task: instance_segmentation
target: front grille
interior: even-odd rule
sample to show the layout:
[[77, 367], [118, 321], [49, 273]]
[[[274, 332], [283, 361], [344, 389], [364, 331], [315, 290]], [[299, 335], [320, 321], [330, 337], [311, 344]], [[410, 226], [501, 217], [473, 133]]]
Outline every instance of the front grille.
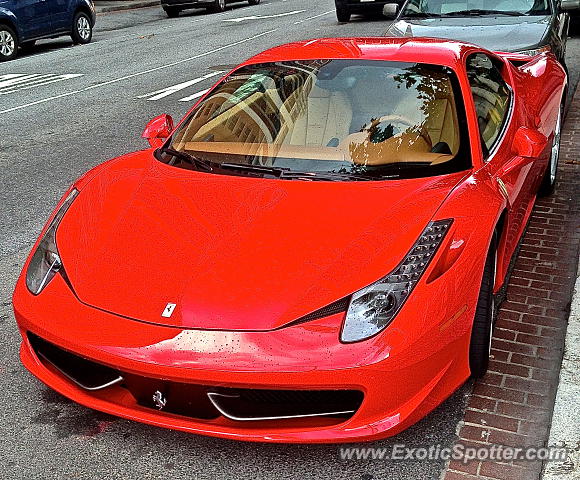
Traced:
[[[219, 417], [220, 413], [214, 407], [207, 396], [207, 386], [195, 384], [167, 381], [134, 375], [125, 375], [126, 380], [124, 385], [130, 392], [136, 400], [138, 404], [142, 406], [192, 418], [209, 420]], [[160, 404], [156, 402], [155, 398], [156, 394], [166, 401], [164, 406], [160, 409]]]
[[286, 390], [219, 387], [151, 378], [120, 371], [86, 359], [63, 349], [29, 332], [27, 336], [34, 351], [41, 360], [49, 364], [74, 383], [88, 391], [101, 390], [106, 393], [108, 387], [123, 388], [130, 392], [137, 404], [145, 407], [200, 420], [212, 420], [222, 416], [234, 421], [287, 420], [294, 418], [315, 417], [335, 418], [337, 422], [351, 417], [359, 408], [363, 400], [363, 393], [357, 390]]
[[329, 417], [350, 418], [359, 408], [363, 399], [362, 392], [355, 390], [277, 390], [255, 389], [220, 388], [211, 390], [208, 395], [218, 410], [225, 416], [233, 420], [246, 421], [269, 420], [324, 416]]

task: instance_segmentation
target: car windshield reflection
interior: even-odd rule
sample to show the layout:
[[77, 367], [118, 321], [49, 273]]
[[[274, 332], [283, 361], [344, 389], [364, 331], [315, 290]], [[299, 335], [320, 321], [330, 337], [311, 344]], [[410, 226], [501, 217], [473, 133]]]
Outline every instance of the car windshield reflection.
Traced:
[[[310, 60], [257, 64], [242, 67], [220, 83], [192, 113], [173, 136], [170, 148], [175, 152], [183, 152], [211, 163], [214, 173], [274, 176], [287, 179], [304, 179], [318, 174], [320, 178], [349, 180], [374, 178], [378, 179], [427, 176], [453, 172], [469, 168], [468, 141], [465, 137], [462, 105], [454, 72], [447, 68], [428, 64], [349, 60]], [[196, 162], [181, 162], [168, 152], [171, 164], [195, 169]]]
[[495, 15], [548, 15], [550, 12], [550, 6], [548, 0], [480, 0], [458, 1], [426, 0], [410, 0], [406, 5], [402, 13], [403, 17], [456, 16]]

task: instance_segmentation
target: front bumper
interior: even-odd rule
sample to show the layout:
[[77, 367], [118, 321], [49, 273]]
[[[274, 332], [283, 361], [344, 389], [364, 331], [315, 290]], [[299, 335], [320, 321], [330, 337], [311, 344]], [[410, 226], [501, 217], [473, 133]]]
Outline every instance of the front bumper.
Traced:
[[184, 9], [191, 8], [201, 8], [210, 7], [216, 4], [211, 0], [161, 0], [161, 7], [176, 7]]
[[348, 8], [349, 11], [353, 13], [361, 13], [373, 11], [376, 12], [382, 12], [383, 7], [388, 3], [397, 3], [401, 5], [405, 0], [393, 0], [389, 1], [377, 0], [368, 1], [352, 0], [335, 0], [336, 5], [339, 6]]
[[[22, 334], [21, 359], [26, 368], [47, 385], [76, 402], [110, 414], [158, 426], [194, 433], [250, 441], [285, 442], [345, 442], [377, 439], [393, 435], [416, 422], [450, 395], [470, 375], [466, 364], [471, 310], [463, 306], [451, 313], [448, 308], [433, 308], [429, 316], [429, 329], [418, 316], [403, 331], [399, 327], [405, 320], [399, 317], [383, 334], [356, 344], [340, 344], [338, 336], [344, 313], [274, 331], [262, 332], [188, 330], [145, 323], [117, 316], [85, 305], [75, 297], [60, 275], [56, 275], [40, 296], [33, 297], [25, 287], [23, 275], [18, 281], [13, 300], [16, 319]], [[338, 416], [321, 416], [280, 420], [236, 421], [221, 415], [206, 419], [177, 414], [143, 405], [125, 385], [118, 383], [96, 391], [83, 388], [36, 354], [29, 340], [30, 333], [78, 356], [119, 371], [124, 375], [155, 382], [197, 385], [214, 389], [299, 390], [311, 391], [348, 390], [360, 392], [364, 398], [354, 413], [346, 418]], [[155, 392], [153, 387], [146, 397], [150, 398]], [[440, 318], [434, 322], [433, 313]]]

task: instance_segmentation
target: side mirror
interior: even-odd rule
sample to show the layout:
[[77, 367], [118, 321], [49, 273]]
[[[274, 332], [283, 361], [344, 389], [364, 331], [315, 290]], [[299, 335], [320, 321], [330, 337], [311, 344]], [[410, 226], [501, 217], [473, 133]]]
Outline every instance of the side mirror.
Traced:
[[383, 15], [387, 18], [392, 19], [396, 17], [398, 12], [399, 6], [397, 3], [389, 3], [384, 5], [383, 10]]
[[577, 10], [578, 6], [577, 2], [573, 1], [562, 0], [560, 3], [559, 8], [560, 11], [564, 12]]
[[172, 117], [167, 114], [162, 114], [152, 119], [146, 126], [141, 137], [148, 140], [149, 144], [153, 147], [160, 147], [170, 135], [174, 127], [174, 123]]
[[548, 144], [548, 140], [547, 137], [538, 131], [521, 125], [515, 133], [512, 145], [512, 150], [515, 155], [526, 158], [539, 158]]

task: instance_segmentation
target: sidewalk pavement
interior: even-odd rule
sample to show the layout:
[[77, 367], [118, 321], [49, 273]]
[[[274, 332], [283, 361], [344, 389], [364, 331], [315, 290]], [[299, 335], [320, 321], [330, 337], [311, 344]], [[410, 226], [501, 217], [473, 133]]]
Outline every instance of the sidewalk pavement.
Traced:
[[[490, 479], [513, 480], [539, 480], [546, 468], [545, 480], [580, 480], [580, 468], [578, 464], [580, 427], [578, 418], [580, 385], [578, 371], [580, 350], [578, 316], [580, 310], [578, 292], [574, 298], [573, 315], [568, 323], [572, 294], [577, 275], [580, 240], [580, 123], [580, 88], [575, 94], [564, 124], [557, 184], [554, 195], [537, 200], [507, 289], [507, 296], [500, 309], [495, 329], [489, 370], [485, 377], [475, 382], [462, 420], [459, 424], [457, 444], [475, 447], [497, 445], [516, 447], [543, 447], [565, 441], [571, 453], [566, 462], [552, 465], [538, 461], [516, 461], [506, 462], [474, 460], [466, 464], [451, 459], [442, 475], [442, 480], [467, 480]], [[562, 365], [567, 327], [569, 332], [566, 354]], [[558, 402], [554, 411], [557, 389]]]
[[580, 399], [580, 271], [579, 269], [576, 283], [568, 326], [562, 366], [548, 445], [556, 447], [563, 447], [568, 449], [568, 458], [562, 462], [550, 462], [545, 465], [543, 480], [580, 480], [580, 409], [578, 403]]
[[95, 7], [97, 14], [115, 11], [126, 10], [146, 7], [157, 6], [160, 4], [160, 0], [95, 0]]

